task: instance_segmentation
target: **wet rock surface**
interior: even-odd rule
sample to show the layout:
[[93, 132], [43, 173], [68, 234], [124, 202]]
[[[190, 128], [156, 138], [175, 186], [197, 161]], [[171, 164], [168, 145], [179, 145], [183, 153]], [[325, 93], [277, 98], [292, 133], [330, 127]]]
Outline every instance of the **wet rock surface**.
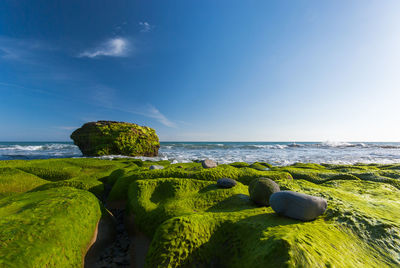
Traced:
[[131, 267], [131, 261], [129, 252], [130, 244], [131, 244], [130, 239], [124, 225], [125, 210], [119, 209], [110, 209], [115, 218], [117, 222], [116, 229], [116, 240], [102, 251], [98, 257], [96, 262], [89, 267], [99, 268], [120, 267]]

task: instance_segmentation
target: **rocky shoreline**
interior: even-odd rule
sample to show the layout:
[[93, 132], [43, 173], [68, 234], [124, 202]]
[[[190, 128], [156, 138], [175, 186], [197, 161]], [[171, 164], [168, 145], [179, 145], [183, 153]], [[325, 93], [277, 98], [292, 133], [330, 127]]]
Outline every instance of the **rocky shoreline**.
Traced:
[[[0, 168], [0, 182], [3, 186], [0, 193], [0, 241], [9, 241], [0, 250], [0, 267], [4, 267], [80, 266], [85, 257], [85, 267], [142, 267], [193, 266], [210, 267], [217, 263], [230, 267], [306, 266], [312, 264], [316, 266], [357, 267], [394, 267], [400, 265], [400, 223], [397, 216], [400, 212], [400, 165], [361, 164], [353, 165], [339, 165], [299, 163], [288, 166], [273, 166], [263, 162], [249, 164], [240, 162], [218, 165], [209, 161], [173, 164], [167, 161], [152, 162], [126, 158], [107, 160], [88, 158], [21, 161], [5, 161]], [[30, 250], [31, 240], [35, 237], [35, 251]], [[95, 242], [83, 257], [88, 245]], [[35, 228], [24, 228], [27, 222]]]

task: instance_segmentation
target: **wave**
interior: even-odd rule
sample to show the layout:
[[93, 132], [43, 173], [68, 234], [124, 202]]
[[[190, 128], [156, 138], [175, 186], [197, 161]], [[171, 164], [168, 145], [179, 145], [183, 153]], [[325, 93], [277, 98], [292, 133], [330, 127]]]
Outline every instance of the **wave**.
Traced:
[[74, 157], [78, 157], [82, 156], [82, 155], [78, 147], [71, 143], [13, 143], [0, 143], [0, 160], [26, 159], [42, 159], [53, 158]]
[[366, 149], [370, 148], [391, 149], [400, 149], [400, 144], [388, 143], [352, 143], [348, 142], [326, 141], [327, 142], [311, 143], [295, 143], [297, 142], [289, 143], [288, 142], [282, 143], [239, 143], [187, 143], [161, 144], [161, 149], [172, 150], [230, 150], [234, 149], [249, 150], [281, 150], [285, 149], [290, 150], [301, 148], [308, 149], [306, 148], [321, 149], [331, 149], [354, 148]]
[[70, 144], [53, 144], [33, 145], [21, 145], [16, 144], [12, 145], [0, 145], [0, 150], [4, 151], [6, 150], [25, 151], [38, 151], [55, 150], [77, 149], [77, 146]]
[[[328, 141], [324, 142], [235, 142], [161, 142], [161, 146], [159, 152], [159, 156], [151, 158], [143, 157], [136, 157], [145, 160], [168, 160], [175, 163], [182, 163], [209, 158], [221, 163], [229, 163], [238, 161], [251, 163], [258, 161], [264, 161], [276, 165], [288, 165], [297, 162], [330, 163], [341, 164], [366, 163], [400, 163], [400, 143], [381, 143], [339, 142]], [[35, 142], [37, 143], [8, 143], [4, 142], [0, 144], [0, 160], [21, 159], [38, 159], [72, 157], [83, 157], [78, 147], [71, 143]], [[126, 156], [107, 156], [102, 158], [109, 159]]]

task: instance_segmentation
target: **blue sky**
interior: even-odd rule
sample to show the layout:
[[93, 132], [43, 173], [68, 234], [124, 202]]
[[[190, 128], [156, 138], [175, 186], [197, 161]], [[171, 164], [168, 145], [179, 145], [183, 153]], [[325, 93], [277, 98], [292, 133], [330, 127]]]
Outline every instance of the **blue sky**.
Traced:
[[88, 121], [105, 120], [127, 121], [155, 128], [161, 140], [172, 141], [400, 141], [400, 16], [400, 1], [144, 1], [44, 1], [4, 0], [0, 5], [0, 141], [66, 141], [73, 130]]

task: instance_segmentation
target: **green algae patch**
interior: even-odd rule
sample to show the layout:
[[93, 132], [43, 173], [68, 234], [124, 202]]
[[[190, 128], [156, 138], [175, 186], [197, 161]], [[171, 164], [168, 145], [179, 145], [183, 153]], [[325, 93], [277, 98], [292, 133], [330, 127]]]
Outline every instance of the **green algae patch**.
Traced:
[[32, 160], [28, 161], [22, 160], [4, 161], [0, 162], [0, 198], [15, 193], [22, 192], [43, 190], [65, 186], [67, 186], [89, 191], [95, 194], [96, 196], [101, 197], [104, 191], [104, 183], [111, 184], [121, 175], [121, 170], [132, 170], [132, 164], [121, 163], [108, 160], [82, 158], [80, 159], [60, 159]]
[[47, 190], [16, 195], [0, 199], [0, 267], [78, 267], [82, 266], [83, 257], [92, 238], [97, 223], [101, 216], [101, 208], [99, 202], [95, 196], [89, 192], [67, 187], [60, 187]]
[[100, 199], [104, 191], [104, 184], [100, 181], [91, 179], [81, 178], [77, 178], [75, 179], [65, 180], [51, 183], [47, 183], [36, 188], [31, 191], [41, 191], [65, 186], [88, 191], [94, 194]]
[[[189, 164], [180, 164], [181, 168], [178, 168], [177, 165], [172, 165], [160, 170], [148, 170], [144, 169], [132, 171], [117, 179], [109, 195], [109, 201], [116, 201], [127, 200], [128, 195], [127, 190], [132, 182], [139, 180], [162, 178], [184, 178], [216, 182], [218, 179], [227, 177], [234, 179], [244, 184], [248, 185], [253, 178], [264, 177], [270, 178], [275, 181], [287, 180], [291, 180], [292, 178], [290, 174], [286, 172], [276, 171], [259, 171], [252, 168], [245, 167], [243, 168], [236, 168], [229, 165], [220, 165], [215, 168], [209, 169], [205, 169], [201, 167], [201, 164], [197, 163], [191, 163]], [[157, 164], [159, 162], [153, 162], [153, 164]]]
[[28, 191], [37, 187], [44, 184], [48, 183], [48, 181], [42, 179], [32, 174], [24, 172], [20, 170], [15, 168], [5, 167], [0, 167], [0, 198], [15, 193], [20, 193]]
[[136, 223], [143, 232], [150, 236], [154, 233], [159, 224], [171, 217], [216, 209], [232, 209], [224, 203], [228, 199], [239, 207], [243, 207], [247, 208], [252, 207], [247, 195], [248, 191], [246, 186], [240, 183], [234, 187], [229, 189], [224, 189], [218, 188], [214, 182], [191, 179], [169, 178], [163, 178], [161, 179], [139, 180], [132, 184], [129, 189], [129, 195], [128, 210], [134, 213], [136, 217]]
[[358, 180], [379, 182], [389, 184], [400, 190], [400, 172], [397, 167], [392, 165], [388, 166], [382, 165], [364, 165], [360, 164], [354, 165], [334, 165], [326, 164], [322, 165], [309, 163], [306, 164], [302, 163], [297, 163], [293, 165], [282, 167], [272, 167], [271, 170], [276, 171], [287, 172], [296, 180], [306, 180], [318, 184], [334, 180]]
[[76, 130], [71, 134], [71, 138], [85, 156], [119, 155], [134, 156], [157, 156], [159, 147], [160, 147], [159, 140], [154, 129], [144, 126], [140, 126], [136, 124], [110, 121], [98, 121], [96, 122], [90, 122], [85, 124], [80, 128]]
[[[379, 165], [375, 164], [339, 165], [303, 163], [280, 167], [260, 162], [251, 165], [239, 162], [204, 170], [200, 163], [187, 163], [171, 164], [167, 161], [152, 162], [126, 158], [108, 160], [82, 158], [78, 159], [58, 159], [23, 161], [0, 161], [0, 267], [74, 267], [82, 265], [82, 258], [101, 213], [100, 204], [92, 193], [99, 197], [103, 196], [105, 183], [112, 187], [108, 200], [127, 201], [127, 208], [133, 215], [138, 228], [153, 239], [146, 258], [147, 267], [387, 267], [400, 267], [400, 165]], [[328, 199], [328, 206], [325, 213], [312, 222], [302, 222], [279, 216], [268, 207], [258, 207], [249, 199], [248, 185], [255, 178], [271, 178], [284, 190], [291, 190]], [[229, 189], [217, 188], [216, 181], [227, 176], [238, 181], [238, 185]], [[149, 170], [150, 165], [163, 165], [163, 170]]]
[[244, 162], [233, 162], [235, 163], [230, 163], [229, 165], [237, 168], [248, 167], [249, 165], [248, 163]]
[[265, 162], [256, 162], [252, 164], [249, 167], [254, 169], [263, 171], [265, 170], [269, 170], [273, 166]]
[[206, 213], [175, 217], [163, 222], [155, 234], [147, 258], [147, 267], [177, 267], [181, 266], [196, 267], [200, 266], [207, 267], [211, 266], [218, 267], [245, 267], [388, 267], [395, 263], [384, 260], [380, 253], [363, 241], [349, 230], [322, 220], [305, 223], [276, 216], [270, 209], [263, 209], [225, 213]]
[[341, 179], [315, 183], [303, 179], [278, 181], [281, 188], [318, 196], [328, 199], [328, 208], [325, 214], [310, 222], [303, 222], [279, 216], [268, 207], [259, 208], [249, 201], [247, 186], [241, 183], [230, 189], [220, 189], [216, 187], [215, 182], [181, 178], [161, 178], [157, 179], [139, 179], [130, 185], [128, 209], [134, 214], [136, 223], [141, 231], [153, 238], [146, 260], [147, 267], [206, 267], [210, 266], [225, 267], [243, 267], [244, 262], [248, 267], [391, 267], [400, 265], [400, 195], [400, 190], [386, 183], [365, 181], [359, 179], [351, 180]]

